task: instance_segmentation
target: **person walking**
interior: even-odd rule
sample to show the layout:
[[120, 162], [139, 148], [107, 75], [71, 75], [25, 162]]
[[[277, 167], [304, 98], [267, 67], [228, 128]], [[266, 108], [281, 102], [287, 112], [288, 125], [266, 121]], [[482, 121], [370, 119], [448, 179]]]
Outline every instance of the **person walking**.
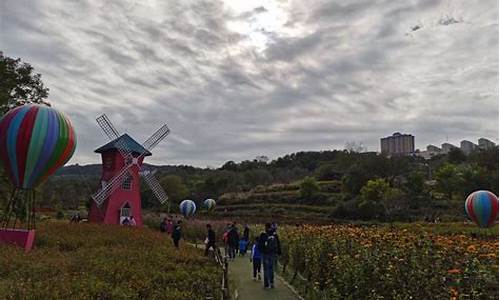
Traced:
[[249, 236], [250, 238], [250, 230], [248, 224], [245, 224], [243, 234], [243, 238], [247, 241], [249, 242], [250, 241]]
[[264, 288], [274, 288], [274, 266], [277, 259], [280, 254], [281, 256], [281, 248], [279, 239], [277, 233], [273, 229], [270, 223], [265, 223], [265, 231], [260, 234], [258, 242], [258, 246], [262, 256], [262, 260], [264, 272]]
[[179, 242], [182, 236], [181, 227], [182, 222], [183, 221], [179, 220], [172, 233], [172, 237], [174, 244], [175, 247], [178, 248], [179, 248]]
[[244, 237], [240, 239], [239, 244], [239, 252], [240, 256], [245, 256], [246, 254], [247, 249], [248, 245], [248, 242]]
[[209, 249], [212, 248], [213, 251], [216, 251], [216, 237], [215, 232], [212, 228], [210, 223], [206, 225], [207, 231], [206, 243], [205, 256], [208, 256]]
[[225, 254], [225, 256], [229, 256], [229, 238], [228, 238], [230, 227], [229, 224], [226, 228], [222, 238], [223, 239]]
[[175, 227], [171, 218], [170, 217], [167, 221], [166, 229], [166, 233], [169, 235], [172, 235], [173, 232]]
[[233, 224], [230, 229], [228, 233], [228, 237], [229, 255], [230, 259], [232, 259], [234, 261], [238, 247], [239, 243], [239, 236], [235, 224]]
[[252, 262], [253, 266], [253, 279], [256, 280], [261, 280], [261, 254], [259, 250], [258, 243], [259, 239], [257, 236], [253, 245], [251, 249], [250, 262]]
[[167, 223], [167, 218], [165, 217], [160, 224], [160, 232], [165, 233], [167, 232], [167, 227], [168, 221]]

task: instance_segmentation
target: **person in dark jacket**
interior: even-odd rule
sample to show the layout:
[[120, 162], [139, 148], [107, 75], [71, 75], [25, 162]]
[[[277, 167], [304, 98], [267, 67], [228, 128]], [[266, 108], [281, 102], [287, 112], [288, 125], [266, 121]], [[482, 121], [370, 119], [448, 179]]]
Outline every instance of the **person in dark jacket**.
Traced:
[[245, 224], [244, 230], [243, 233], [243, 239], [245, 239], [248, 243], [249, 241], [250, 230], [248, 224]]
[[211, 247], [214, 252], [216, 249], [216, 237], [215, 232], [212, 228], [210, 224], [208, 224], [206, 225], [207, 229], [206, 246], [205, 252], [205, 256], [208, 256], [208, 252]]
[[278, 236], [276, 232], [272, 227], [270, 223], [265, 223], [265, 231], [260, 234], [258, 242], [259, 251], [261, 252], [263, 265], [264, 275], [264, 288], [274, 288], [274, 266], [277, 261], [278, 256], [281, 255], [281, 249], [280, 242]]
[[172, 233], [172, 237], [174, 244], [175, 247], [178, 248], [179, 248], [179, 242], [182, 236], [181, 227], [182, 222], [183, 221], [179, 220]]
[[231, 227], [231, 228], [228, 233], [228, 238], [229, 254], [229, 258], [233, 260], [235, 259], [237, 248], [238, 250], [239, 242], [239, 235], [236, 227], [234, 223]]
[[161, 232], [165, 232], [167, 231], [167, 227], [168, 221], [167, 223], [167, 218], [163, 218], [162, 222], [160, 224], [160, 230]]

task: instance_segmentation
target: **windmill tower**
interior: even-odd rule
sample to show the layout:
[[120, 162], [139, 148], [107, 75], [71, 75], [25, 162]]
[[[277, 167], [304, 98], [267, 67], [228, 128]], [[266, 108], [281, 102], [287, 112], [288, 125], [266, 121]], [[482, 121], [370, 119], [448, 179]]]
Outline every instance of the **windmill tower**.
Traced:
[[102, 115], [96, 119], [102, 130], [111, 141], [94, 151], [102, 155], [102, 166], [101, 189], [91, 196], [93, 200], [89, 214], [89, 221], [92, 222], [110, 224], [121, 224], [124, 219], [133, 216], [136, 222], [137, 226], [143, 226], [141, 210], [140, 185], [140, 177], [142, 177], [160, 203], [167, 203], [169, 210], [168, 198], [165, 192], [155, 177], [153, 176], [155, 172], [146, 169], [143, 165], [143, 161], [145, 157], [152, 155], [151, 150], [168, 135], [170, 131], [166, 124], [161, 127], [149, 138], [141, 145], [133, 139], [127, 134], [119, 134], [106, 115]]

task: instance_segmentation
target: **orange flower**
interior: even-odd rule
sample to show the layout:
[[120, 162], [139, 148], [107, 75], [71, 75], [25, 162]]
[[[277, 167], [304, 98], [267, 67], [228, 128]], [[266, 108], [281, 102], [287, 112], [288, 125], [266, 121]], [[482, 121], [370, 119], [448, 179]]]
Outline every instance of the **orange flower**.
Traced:
[[470, 252], [475, 252], [476, 250], [476, 246], [475, 245], [471, 245], [467, 247], [467, 251]]

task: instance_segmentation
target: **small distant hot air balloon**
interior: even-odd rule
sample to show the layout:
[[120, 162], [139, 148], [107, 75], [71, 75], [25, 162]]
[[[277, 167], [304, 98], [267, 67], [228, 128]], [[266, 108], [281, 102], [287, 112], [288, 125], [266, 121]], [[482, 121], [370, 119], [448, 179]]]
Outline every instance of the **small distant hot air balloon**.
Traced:
[[467, 214], [469, 218], [479, 226], [484, 228], [493, 225], [497, 221], [498, 217], [499, 203], [498, 199], [496, 195], [488, 191], [483, 190], [479, 190], [472, 193], [468, 196], [465, 202], [465, 209]]
[[216, 202], [214, 199], [206, 199], [203, 204], [204, 204], [204, 207], [209, 211], [211, 211], [215, 208]]
[[189, 217], [194, 215], [196, 211], [196, 205], [194, 201], [188, 199], [182, 201], [179, 206], [180, 211], [185, 217]]
[[[7, 175], [15, 188], [8, 203], [2, 226], [5, 229], [9, 227], [9, 223], [14, 217], [14, 227], [18, 218], [27, 223], [28, 230], [35, 227], [34, 206], [34, 188], [41, 184], [52, 174], [66, 163], [73, 155], [76, 145], [76, 136], [70, 121], [61, 113], [53, 108], [43, 105], [30, 104], [18, 107], [9, 111], [0, 121], [0, 159]], [[28, 213], [16, 215], [20, 210]]]

